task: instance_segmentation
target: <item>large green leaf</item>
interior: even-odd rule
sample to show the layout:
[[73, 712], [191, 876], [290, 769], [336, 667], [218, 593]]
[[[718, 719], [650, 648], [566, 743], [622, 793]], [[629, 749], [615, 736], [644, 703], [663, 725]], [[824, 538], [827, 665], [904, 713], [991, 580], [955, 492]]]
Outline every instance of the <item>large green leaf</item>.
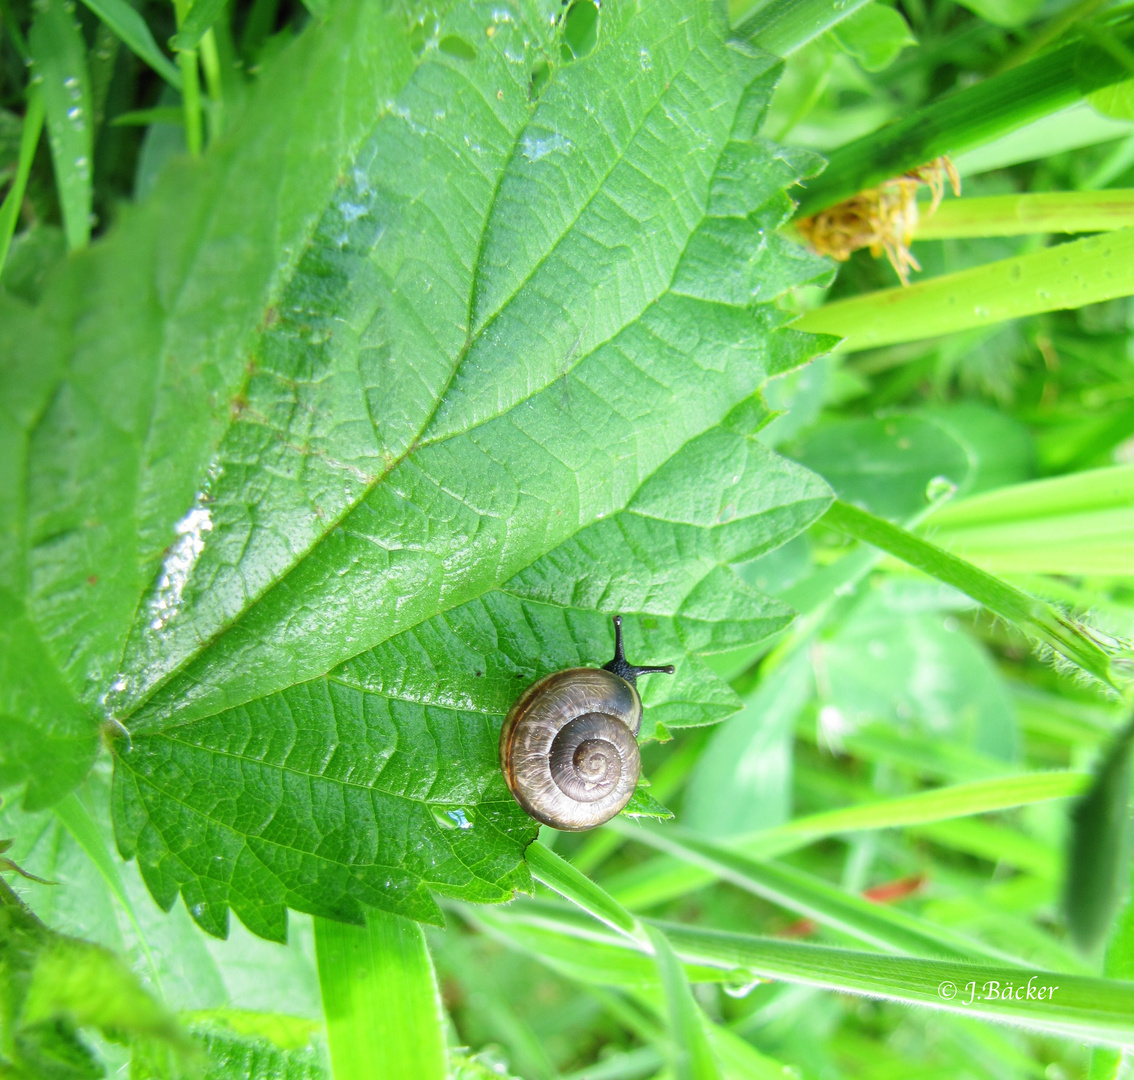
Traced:
[[[774, 58], [730, 39], [723, 9], [667, 2], [603, 6], [596, 47], [584, 60], [559, 65], [553, 2], [454, 4], [422, 46], [424, 23], [370, 3], [345, 3], [276, 62], [236, 129], [201, 164], [179, 163], [113, 237], [64, 267], [37, 312], [15, 311], [43, 339], [3, 376], [16, 382], [46, 370], [43, 406], [9, 437], [21, 460], [27, 504], [6, 529], [5, 580], [62, 682], [95, 721], [119, 723], [113, 799], [118, 840], [164, 907], [180, 893], [201, 926], [223, 935], [230, 907], [257, 934], [282, 939], [288, 907], [357, 922], [367, 906], [439, 921], [432, 893], [496, 902], [531, 884], [521, 853], [536, 830], [508, 794], [495, 759], [500, 719], [526, 681], [565, 665], [602, 663], [611, 648], [609, 614], [624, 611], [633, 656], [677, 664], [675, 679], [644, 683], [647, 727], [715, 722], [739, 705], [699, 656], [756, 641], [786, 624], [790, 609], [748, 588], [729, 566], [781, 545], [827, 507], [827, 485], [752, 439], [763, 413], [750, 404], [765, 378], [803, 362], [816, 340], [785, 329], [771, 300], [786, 287], [826, 275], [826, 266], [773, 235], [791, 209], [782, 189], [797, 178], [790, 160], [754, 136], [775, 76]], [[556, 64], [534, 101], [530, 73], [544, 59]]]
[[4, 883], [0, 881], [0, 1072], [17, 1080], [45, 1077], [100, 1077], [104, 1073], [78, 1032], [83, 1028], [98, 1029], [114, 1037], [161, 1041], [165, 1049], [175, 1054], [185, 1051], [185, 1040], [172, 1017], [146, 992], [121, 959], [102, 947], [55, 932], [40, 922]]

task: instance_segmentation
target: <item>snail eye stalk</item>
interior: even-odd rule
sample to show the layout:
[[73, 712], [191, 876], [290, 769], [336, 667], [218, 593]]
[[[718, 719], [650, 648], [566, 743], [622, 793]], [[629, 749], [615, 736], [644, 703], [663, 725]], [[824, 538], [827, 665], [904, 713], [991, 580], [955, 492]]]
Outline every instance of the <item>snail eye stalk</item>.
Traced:
[[615, 631], [615, 656], [608, 664], [604, 665], [604, 669], [620, 677], [632, 686], [636, 686], [636, 678], [646, 674], [657, 673], [673, 674], [675, 670], [674, 665], [654, 666], [638, 666], [629, 664], [625, 659], [622, 632], [622, 619], [621, 615], [615, 615], [613, 619]]

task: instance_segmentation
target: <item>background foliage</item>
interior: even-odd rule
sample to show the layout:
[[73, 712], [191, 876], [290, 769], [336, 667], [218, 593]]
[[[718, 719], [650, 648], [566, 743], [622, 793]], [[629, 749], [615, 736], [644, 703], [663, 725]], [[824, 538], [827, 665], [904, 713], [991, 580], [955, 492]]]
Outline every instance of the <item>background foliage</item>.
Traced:
[[[43, 2], [1, 5], [0, 218], [0, 777], [11, 880], [0, 916], [0, 1066], [13, 1076], [329, 1076], [404, 1075], [651, 1076], [1117, 1075], [1134, 1023], [1125, 896], [1129, 736], [1110, 741], [1123, 722], [1134, 569], [1134, 345], [1123, 226], [1133, 226], [1134, 115], [1126, 9], [1089, 3], [771, 4], [754, 11], [688, 4], [284, 4]], [[645, 681], [644, 786], [623, 818], [586, 837], [539, 832], [509, 797], [495, 761], [498, 724], [520, 687], [549, 670], [605, 660], [614, 612], [625, 613], [633, 658], [678, 665], [674, 679]], [[892, 267], [863, 251], [835, 269], [792, 241], [790, 192], [832, 160], [810, 201], [852, 176], [884, 178], [930, 158], [944, 140], [980, 213], [942, 208], [913, 249], [930, 284], [896, 294]], [[938, 986], [1010, 980], [1023, 970], [1062, 988], [1048, 1003], [952, 1000]], [[1111, 755], [1077, 821], [1068, 874], [1069, 810], [1102, 753]], [[1037, 226], [1013, 194], [1067, 192]], [[901, 139], [855, 140], [913, 114]], [[950, 105], [980, 96], [978, 124]]]

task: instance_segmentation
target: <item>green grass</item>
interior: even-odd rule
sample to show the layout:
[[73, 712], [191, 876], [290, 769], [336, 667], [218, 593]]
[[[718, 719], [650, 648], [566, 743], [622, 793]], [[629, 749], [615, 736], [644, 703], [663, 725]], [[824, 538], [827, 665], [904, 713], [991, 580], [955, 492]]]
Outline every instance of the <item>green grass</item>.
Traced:
[[[14, 1077], [124, 1075], [157, 1079], [659, 1080], [1118, 1077], [1134, 1034], [1134, 926], [1128, 828], [1134, 617], [1134, 27], [1129, 6], [1085, 0], [818, 0], [761, 4], [467, 2], [416, 9], [361, 0], [0, 1], [0, 983], [0, 1073]], [[605, 663], [618, 613], [633, 661], [676, 668], [641, 680], [643, 781], [626, 812], [589, 834], [538, 827], [509, 795], [496, 755], [501, 721], [523, 687], [552, 670]], [[886, 259], [861, 249], [838, 265], [802, 249], [792, 222], [944, 155], [959, 158], [965, 188], [901, 236], [922, 268], [902, 287]]]

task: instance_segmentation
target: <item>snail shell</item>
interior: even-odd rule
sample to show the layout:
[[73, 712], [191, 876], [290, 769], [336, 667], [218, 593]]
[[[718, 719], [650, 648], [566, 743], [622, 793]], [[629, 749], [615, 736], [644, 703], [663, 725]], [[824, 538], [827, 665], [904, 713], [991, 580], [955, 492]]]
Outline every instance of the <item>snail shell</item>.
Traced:
[[636, 788], [641, 768], [636, 737], [642, 720], [642, 704], [635, 685], [636, 676], [653, 671], [672, 673], [673, 667], [639, 668], [627, 664], [622, 652], [621, 619], [616, 617], [616, 656], [606, 668], [572, 668], [549, 674], [527, 688], [507, 715], [500, 737], [500, 758], [505, 779], [515, 798], [531, 817], [564, 832], [586, 830], [610, 820], [626, 806]]

